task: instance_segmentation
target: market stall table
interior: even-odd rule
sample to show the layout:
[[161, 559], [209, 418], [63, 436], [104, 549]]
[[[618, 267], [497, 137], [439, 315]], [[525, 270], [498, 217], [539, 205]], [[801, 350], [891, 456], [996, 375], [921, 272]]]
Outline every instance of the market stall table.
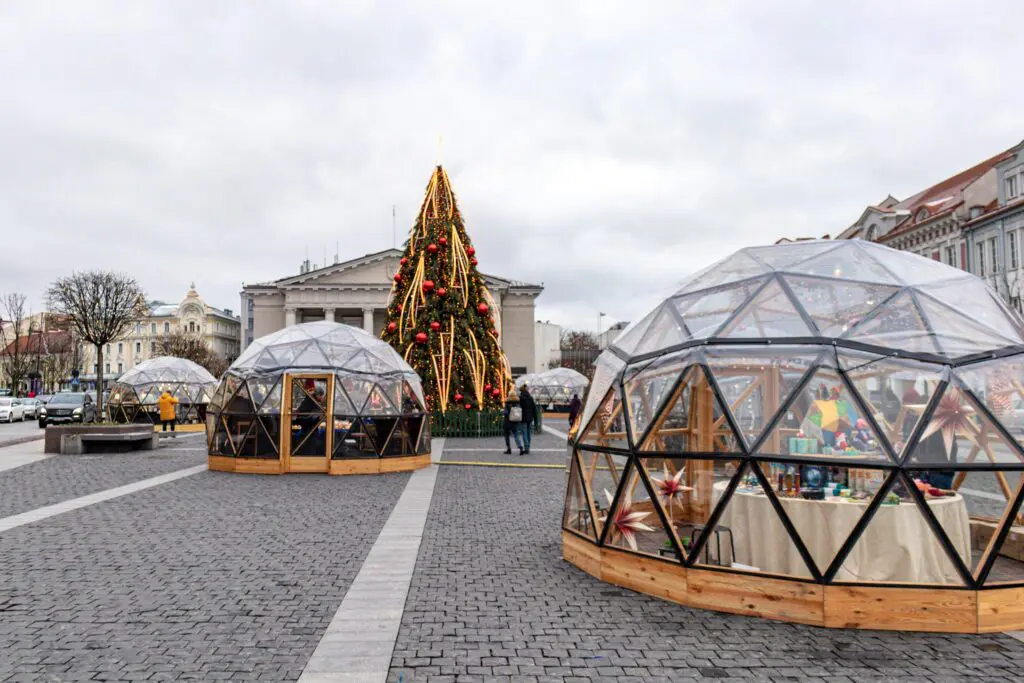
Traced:
[[[946, 584], [961, 584], [961, 578], [915, 505], [904, 502], [899, 505], [882, 505], [838, 571], [835, 580], [853, 582], [900, 582]], [[739, 489], [722, 515], [718, 525], [731, 529], [736, 555], [735, 562], [754, 567], [764, 572], [797, 576], [809, 576], [800, 554], [774, 511], [768, 498], [757, 490]], [[838, 497], [825, 500], [808, 500], [801, 498], [780, 498], [780, 502], [822, 572], [834, 558], [863, 514], [869, 501], [855, 501]], [[929, 507], [962, 557], [971, 558], [969, 518], [963, 497], [958, 495], [928, 500]], [[715, 502], [724, 494], [728, 482], [719, 482], [714, 487]], [[728, 563], [729, 559], [726, 553], [721, 559]]]

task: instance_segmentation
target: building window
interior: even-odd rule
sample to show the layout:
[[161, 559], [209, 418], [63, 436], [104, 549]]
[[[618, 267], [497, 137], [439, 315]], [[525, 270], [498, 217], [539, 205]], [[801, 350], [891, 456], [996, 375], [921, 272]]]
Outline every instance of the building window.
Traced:
[[876, 224], [871, 224], [868, 228], [866, 232], [866, 240], [871, 241], [875, 239], [877, 228]]
[[135, 347], [135, 353], [137, 354], [141, 354], [141, 342], [136, 342]]
[[137, 322], [136, 325], [136, 335], [140, 335], [141, 333], [141, 323]]
[[1019, 189], [1018, 182], [1018, 177], [1015, 175], [1006, 176], [1005, 180], [1006, 200], [1009, 201], [1014, 199], [1017, 197]]
[[999, 272], [999, 265], [997, 243], [997, 239], [994, 238], [990, 240], [991, 264], [991, 272], [994, 274]]
[[157, 331], [157, 326], [155, 322], [151, 324], [151, 333], [152, 335], [156, 335]]
[[977, 252], [978, 260], [977, 271], [977, 275], [981, 277], [985, 277], [986, 273], [985, 268], [985, 253], [984, 244], [977, 244]]
[[170, 326], [169, 322], [165, 322], [164, 325], [164, 334], [169, 334], [170, 332]]
[[106, 345], [106, 349], [105, 353], [109, 355], [111, 352], [111, 345], [109, 344]]
[[1016, 231], [1011, 231], [1008, 233], [1009, 267], [1012, 271], [1018, 269], [1018, 256], [1017, 233]]
[[194, 333], [195, 331], [195, 323], [192, 321], [190, 321], [189, 324], [189, 331]]
[[1021, 301], [1020, 297], [1013, 296], [1010, 301], [1012, 307], [1019, 312], [1021, 311]]
[[151, 354], [155, 354], [156, 352], [156, 344], [155, 342], [151, 342], [150, 349]]
[[119, 356], [123, 354], [123, 343], [118, 343], [118, 354]]
[[957, 259], [956, 250], [955, 246], [945, 246], [945, 261], [949, 266], [957, 267]]
[[123, 363], [119, 362], [117, 366], [117, 370], [118, 374], [121, 374], [123, 371]]
[[111, 367], [110, 363], [105, 363], [105, 373], [108, 373], [108, 375], [111, 371]]

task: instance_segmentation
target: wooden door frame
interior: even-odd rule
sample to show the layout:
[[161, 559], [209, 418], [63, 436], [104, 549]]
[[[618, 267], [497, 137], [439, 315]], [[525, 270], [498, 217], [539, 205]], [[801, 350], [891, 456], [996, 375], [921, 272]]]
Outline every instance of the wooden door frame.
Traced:
[[[327, 372], [313, 372], [287, 373], [282, 374], [282, 425], [279, 445], [283, 472], [329, 472], [333, 449], [333, 405], [335, 374]], [[293, 470], [291, 450], [292, 432], [292, 385], [294, 379], [327, 379], [327, 396], [325, 417], [325, 447], [326, 451], [321, 468], [319, 464], [313, 467], [313, 462], [304, 462], [302, 467]], [[304, 460], [314, 460], [314, 456], [296, 456]]]

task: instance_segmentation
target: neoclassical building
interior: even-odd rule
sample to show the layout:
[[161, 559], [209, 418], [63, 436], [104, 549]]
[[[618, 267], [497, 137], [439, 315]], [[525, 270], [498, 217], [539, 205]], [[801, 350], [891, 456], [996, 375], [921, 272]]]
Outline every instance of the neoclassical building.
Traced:
[[[315, 269], [304, 263], [298, 274], [267, 283], [242, 285], [242, 349], [255, 339], [292, 324], [322, 320], [331, 320], [362, 328], [377, 336], [383, 330], [393, 274], [397, 271], [402, 253], [399, 249], [389, 249], [354, 259]], [[534, 327], [536, 299], [544, 289], [540, 286], [484, 274], [485, 282], [499, 309], [501, 342], [515, 376], [536, 370]]]

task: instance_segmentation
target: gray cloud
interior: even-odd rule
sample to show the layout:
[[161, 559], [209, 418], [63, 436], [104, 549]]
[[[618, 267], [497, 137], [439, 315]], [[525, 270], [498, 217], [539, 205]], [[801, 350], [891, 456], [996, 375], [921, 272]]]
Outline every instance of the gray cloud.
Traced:
[[902, 197], [1020, 141], [1022, 100], [1015, 42], [1024, 11], [1017, 2], [989, 3], [965, 13], [961, 2], [520, 3], [500, 8], [487, 3], [197, 2], [199, 1], [7, 3], [0, 11], [0, 235], [0, 291], [22, 290], [37, 302], [51, 279], [75, 267], [117, 268], [135, 275], [154, 298], [177, 299], [193, 279], [211, 303], [236, 309], [239, 284], [292, 274], [308, 249], [316, 262], [339, 241], [342, 259], [391, 246], [391, 204], [398, 204], [400, 241], [411, 224], [443, 134], [442, 158], [452, 178], [485, 271], [546, 284], [538, 315], [569, 325], [594, 327], [599, 310], [614, 318], [635, 319], [687, 274], [743, 245], [770, 242], [783, 235], [835, 234], [889, 192]]

